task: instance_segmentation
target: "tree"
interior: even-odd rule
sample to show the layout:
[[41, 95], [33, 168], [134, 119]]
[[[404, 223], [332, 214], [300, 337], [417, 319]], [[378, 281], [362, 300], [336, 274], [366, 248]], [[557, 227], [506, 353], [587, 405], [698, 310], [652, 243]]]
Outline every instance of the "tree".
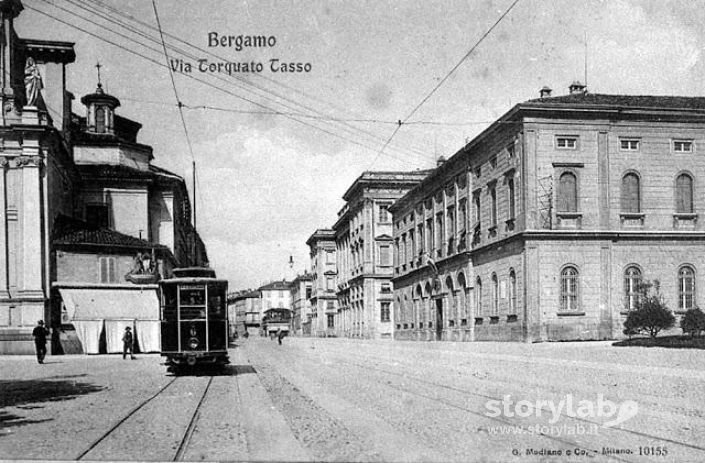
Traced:
[[705, 331], [705, 314], [698, 308], [691, 308], [686, 312], [681, 320], [680, 325], [684, 333], [689, 333], [693, 337], [700, 334], [703, 331]]
[[661, 330], [673, 327], [675, 323], [675, 318], [666, 305], [660, 292], [660, 285], [658, 279], [651, 282], [646, 281], [641, 284], [639, 290], [640, 296], [636, 304], [636, 309], [629, 313], [624, 323], [624, 334], [631, 336], [631, 335], [642, 332], [648, 333], [651, 338], [655, 338]]

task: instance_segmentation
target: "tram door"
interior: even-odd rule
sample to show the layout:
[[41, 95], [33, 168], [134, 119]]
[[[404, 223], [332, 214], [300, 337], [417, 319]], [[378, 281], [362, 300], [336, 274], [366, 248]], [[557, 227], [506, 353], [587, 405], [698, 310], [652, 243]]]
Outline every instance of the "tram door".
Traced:
[[443, 298], [439, 298], [435, 300], [436, 310], [436, 340], [442, 340], [443, 324]]

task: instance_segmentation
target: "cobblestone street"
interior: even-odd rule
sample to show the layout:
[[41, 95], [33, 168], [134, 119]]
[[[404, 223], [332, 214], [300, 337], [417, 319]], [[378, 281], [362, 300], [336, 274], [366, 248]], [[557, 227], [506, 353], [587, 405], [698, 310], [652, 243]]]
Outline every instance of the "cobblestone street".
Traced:
[[[542, 344], [381, 342], [334, 339], [286, 338], [282, 347], [270, 340], [251, 338], [231, 351], [232, 365], [221, 375], [174, 376], [167, 374], [159, 356], [146, 354], [131, 362], [118, 356], [54, 356], [41, 366], [28, 356], [0, 357], [0, 459], [165, 460], [428, 461], [703, 461], [705, 455], [702, 435], [705, 430], [704, 351], [613, 347], [608, 343], [546, 343]], [[611, 418], [622, 416], [624, 403], [637, 404], [623, 422], [610, 427], [603, 426], [611, 417], [585, 409], [587, 400], [599, 409], [602, 398], [618, 407]], [[563, 401], [562, 410], [556, 416], [551, 408]], [[511, 407], [501, 401], [510, 396]], [[492, 413], [492, 402], [501, 413]]]

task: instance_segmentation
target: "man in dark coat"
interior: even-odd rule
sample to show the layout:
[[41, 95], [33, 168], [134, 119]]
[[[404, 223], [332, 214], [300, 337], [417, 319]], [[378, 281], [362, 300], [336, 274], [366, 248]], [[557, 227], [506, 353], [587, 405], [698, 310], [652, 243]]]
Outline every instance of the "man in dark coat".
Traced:
[[126, 328], [122, 339], [123, 343], [123, 359], [125, 359], [128, 351], [129, 351], [131, 359], [135, 359], [135, 356], [133, 354], [133, 335], [129, 326]]
[[45, 356], [47, 352], [46, 345], [47, 337], [50, 333], [48, 329], [44, 325], [44, 320], [39, 320], [37, 324], [32, 333], [35, 343], [36, 352], [38, 363], [43, 364]]

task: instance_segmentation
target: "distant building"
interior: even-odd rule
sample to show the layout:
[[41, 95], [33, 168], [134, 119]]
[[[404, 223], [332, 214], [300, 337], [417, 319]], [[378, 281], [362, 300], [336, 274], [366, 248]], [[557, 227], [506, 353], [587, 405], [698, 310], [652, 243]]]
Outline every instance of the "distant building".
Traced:
[[258, 290], [261, 295], [260, 320], [263, 320], [266, 312], [271, 309], [283, 309], [291, 312], [292, 307], [291, 288], [291, 283], [285, 280], [281, 280], [279, 281], [275, 281], [262, 286]]
[[308, 273], [296, 276], [291, 285], [292, 314], [293, 318], [292, 323], [292, 333], [295, 335], [310, 335], [311, 331], [311, 304], [310, 300], [312, 296], [312, 275]]
[[337, 288], [338, 314], [336, 318], [335, 332], [340, 335], [354, 337], [391, 339], [393, 334], [393, 291], [391, 279], [393, 275], [393, 258], [392, 216], [389, 210], [393, 203], [424, 179], [430, 171], [420, 171], [408, 172], [365, 172], [356, 179], [343, 196], [346, 203], [339, 213], [333, 228], [336, 250], [333, 256], [337, 261]]
[[681, 97], [587, 94], [583, 85], [573, 84], [568, 95], [552, 97], [546, 88], [540, 98], [520, 103], [466, 145], [393, 206], [395, 257], [394, 266], [395, 338], [415, 340], [512, 340], [529, 342], [551, 340], [610, 339], [622, 336], [623, 322], [639, 296], [636, 289], [641, 280], [659, 280], [664, 301], [677, 315], [705, 303], [705, 221], [698, 218], [705, 206], [702, 182], [705, 172], [705, 97]]
[[235, 332], [241, 337], [246, 331], [250, 334], [258, 333], [261, 325], [261, 293], [256, 290], [246, 290], [238, 293], [229, 295], [228, 300], [228, 308], [229, 322], [231, 329], [231, 337]]
[[317, 229], [309, 238], [306, 243], [309, 247], [310, 252], [312, 279], [312, 287], [310, 300], [311, 310], [310, 334], [314, 336], [333, 336], [337, 334], [336, 328], [339, 321], [336, 291], [337, 279], [337, 267], [335, 240], [335, 232], [331, 229]]

